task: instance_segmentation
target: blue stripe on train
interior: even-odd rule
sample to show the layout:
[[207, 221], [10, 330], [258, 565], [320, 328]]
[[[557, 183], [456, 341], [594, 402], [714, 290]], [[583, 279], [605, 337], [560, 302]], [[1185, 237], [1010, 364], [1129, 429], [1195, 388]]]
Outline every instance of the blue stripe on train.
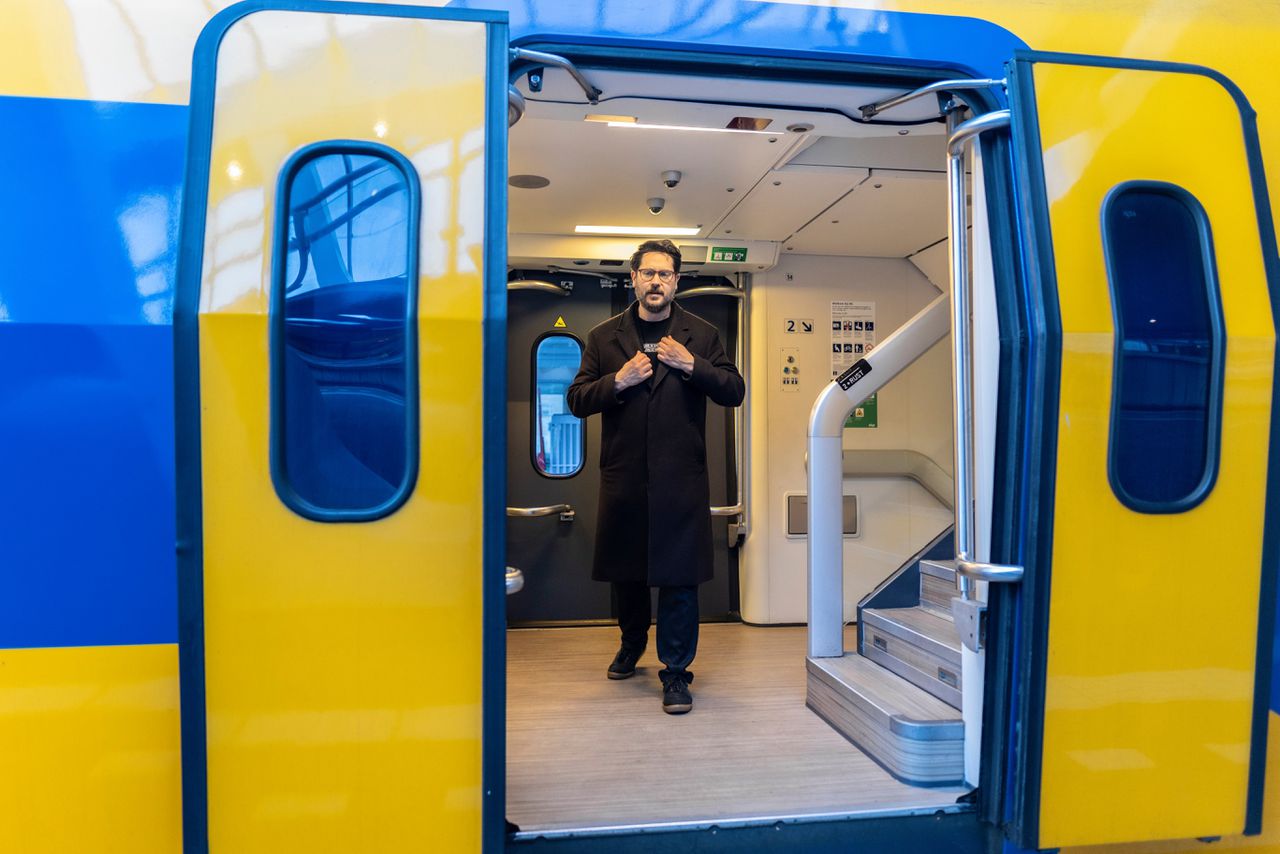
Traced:
[[738, 0], [700, 0], [697, 4], [667, 0], [639, 4], [629, 0], [561, 0], [531, 3], [508, 0], [450, 0], [449, 7], [509, 11], [511, 42], [518, 43], [546, 35], [555, 41], [624, 46], [669, 47], [718, 53], [749, 51], [765, 55], [791, 54], [820, 58], [856, 59], [865, 55], [884, 65], [896, 61], [916, 67], [963, 69], [978, 76], [1003, 77], [1003, 64], [1027, 44], [1008, 30], [978, 18], [863, 9], [834, 8], [827, 5], [799, 5]]
[[0, 440], [5, 462], [0, 488], [0, 648], [177, 642], [171, 320], [187, 118], [186, 107], [0, 97], [0, 162], [6, 164], [6, 207], [0, 209], [0, 255], [5, 263], [0, 290]]

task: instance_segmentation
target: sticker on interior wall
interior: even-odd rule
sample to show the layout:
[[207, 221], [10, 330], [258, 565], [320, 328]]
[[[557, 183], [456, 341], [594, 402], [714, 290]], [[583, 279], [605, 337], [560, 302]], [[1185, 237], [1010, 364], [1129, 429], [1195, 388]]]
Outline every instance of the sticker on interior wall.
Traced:
[[744, 247], [739, 248], [733, 247], [715, 247], [713, 246], [711, 250], [711, 261], [716, 262], [736, 262], [738, 263], [747, 261], [747, 249]]
[[813, 320], [809, 319], [799, 319], [789, 318], [784, 320], [784, 332], [788, 334], [812, 334], [815, 325]]
[[861, 359], [836, 378], [836, 381], [843, 390], [847, 391], [855, 384], [872, 371], [872, 366], [865, 359]]
[[566, 328], [567, 326], [563, 316], [558, 316], [554, 324], [554, 328]]
[[844, 428], [875, 428], [877, 424], [878, 407], [877, 402], [877, 394], [872, 394], [849, 415], [845, 423]]
[[876, 343], [875, 302], [839, 300], [831, 302], [831, 378], [838, 377], [866, 354], [872, 352]]

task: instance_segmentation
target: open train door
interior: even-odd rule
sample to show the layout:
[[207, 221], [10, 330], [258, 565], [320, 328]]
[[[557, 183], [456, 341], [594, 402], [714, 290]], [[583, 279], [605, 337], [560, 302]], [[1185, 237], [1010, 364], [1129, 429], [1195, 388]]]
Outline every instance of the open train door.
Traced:
[[503, 425], [507, 30], [503, 13], [289, 0], [237, 4], [210, 21], [196, 47], [178, 301], [175, 313], [181, 622], [184, 848], [185, 852], [499, 850], [503, 832]]
[[1041, 377], [1027, 411], [1040, 413], [1043, 429], [1027, 443], [1029, 464], [1022, 502], [1029, 516], [1016, 647], [1015, 760], [1007, 778], [1013, 840], [1029, 849], [1144, 840], [1206, 838], [1259, 832], [1265, 768], [1277, 553], [1275, 366], [1276, 249], [1253, 113], [1239, 88], [1212, 71], [1199, 67], [1031, 52], [1014, 59], [1009, 77], [1021, 241], [1027, 256], [1028, 321], [1044, 335], [1030, 346], [1030, 375]]

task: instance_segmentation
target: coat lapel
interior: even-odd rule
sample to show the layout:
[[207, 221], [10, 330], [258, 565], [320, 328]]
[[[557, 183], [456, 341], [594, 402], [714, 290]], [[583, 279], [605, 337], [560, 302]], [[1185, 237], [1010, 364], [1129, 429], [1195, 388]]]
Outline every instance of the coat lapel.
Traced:
[[[673, 300], [672, 307], [671, 323], [669, 335], [687, 347], [692, 336], [689, 326], [687, 313], [677, 304]], [[671, 370], [665, 363], [659, 361], [655, 370], [652, 388], [657, 389]]]
[[631, 359], [641, 348], [641, 344], [638, 329], [635, 322], [638, 311], [634, 302], [621, 315], [615, 330], [616, 337], [624, 353], [624, 359]]

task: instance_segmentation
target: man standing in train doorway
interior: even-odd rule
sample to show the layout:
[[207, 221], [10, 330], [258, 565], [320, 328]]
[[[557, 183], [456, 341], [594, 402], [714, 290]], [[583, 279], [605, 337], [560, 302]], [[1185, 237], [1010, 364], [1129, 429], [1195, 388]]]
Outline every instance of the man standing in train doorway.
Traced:
[[606, 673], [611, 680], [632, 677], [647, 644], [650, 615], [650, 587], [658, 587], [657, 652], [662, 663], [663, 711], [675, 715], [692, 710], [691, 670], [698, 640], [698, 585], [712, 578], [713, 557], [709, 489], [705, 450], [705, 408], [707, 399], [725, 407], [741, 404], [746, 387], [712, 325], [686, 312], [675, 301], [682, 254], [672, 242], [664, 240], [643, 242], [629, 260], [636, 299], [624, 312], [593, 328], [588, 335], [579, 372], [567, 391], [568, 408], [579, 418], [601, 413], [600, 496], [592, 578], [613, 583], [622, 645]]

